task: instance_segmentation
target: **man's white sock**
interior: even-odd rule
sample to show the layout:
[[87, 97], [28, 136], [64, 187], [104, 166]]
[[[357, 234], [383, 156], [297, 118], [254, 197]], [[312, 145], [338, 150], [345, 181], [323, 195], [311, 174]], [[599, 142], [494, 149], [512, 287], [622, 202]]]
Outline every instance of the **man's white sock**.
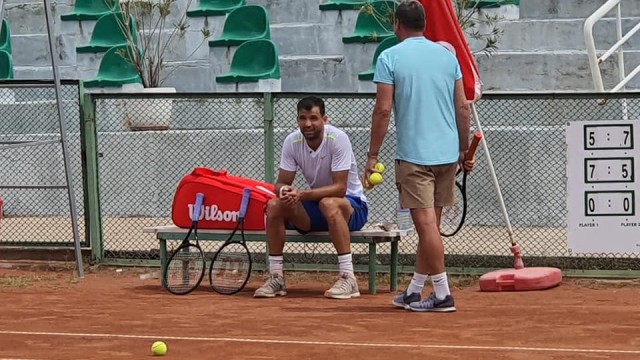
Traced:
[[448, 283], [447, 273], [445, 272], [439, 274], [431, 276], [433, 284], [435, 295], [437, 299], [442, 300], [448, 295], [450, 295], [450, 291]]
[[340, 274], [347, 274], [353, 278], [355, 278], [353, 267], [352, 256], [351, 252], [346, 254], [338, 255], [339, 268]]
[[275, 256], [269, 255], [269, 266], [270, 274], [274, 275], [277, 274], [283, 276], [283, 255], [279, 255]]
[[415, 272], [414, 273], [414, 274], [410, 284], [406, 292], [407, 292], [408, 295], [415, 293], [422, 294], [423, 289], [425, 284], [428, 279], [429, 275], [427, 274], [422, 274]]

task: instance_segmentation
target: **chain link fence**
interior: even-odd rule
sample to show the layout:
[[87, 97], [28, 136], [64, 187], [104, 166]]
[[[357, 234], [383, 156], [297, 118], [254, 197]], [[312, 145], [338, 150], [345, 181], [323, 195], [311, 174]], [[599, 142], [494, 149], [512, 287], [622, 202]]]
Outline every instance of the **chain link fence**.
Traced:
[[[272, 169], [276, 178], [282, 143], [287, 134], [296, 130], [296, 103], [305, 94], [273, 94], [273, 145], [265, 141], [265, 110], [263, 94], [181, 94], [149, 99], [95, 95], [98, 135], [100, 186], [105, 258], [111, 260], [158, 260], [158, 242], [152, 234], [142, 234], [142, 227], [171, 224], [171, 204], [178, 181], [197, 166], [228, 170], [231, 174], [266, 180], [266, 169]], [[567, 192], [565, 128], [570, 120], [615, 120], [640, 118], [640, 93], [606, 95], [609, 99], [604, 105], [599, 102], [603, 95], [587, 94], [488, 94], [476, 105], [517, 243], [522, 246], [527, 266], [552, 266], [567, 269], [594, 270], [640, 270], [640, 260], [637, 254], [571, 254], [567, 248]], [[483, 148], [479, 148], [477, 166], [468, 179], [468, 212], [465, 225], [459, 233], [445, 240], [448, 267], [466, 270], [513, 266], [508, 234]], [[360, 171], [366, 160], [374, 98], [368, 94], [320, 94], [325, 100], [329, 122], [349, 133]], [[366, 193], [370, 209], [369, 227], [381, 222], [395, 221], [397, 194], [394, 178], [395, 131], [392, 120], [380, 158], [387, 168], [384, 183]], [[333, 264], [338, 260], [331, 244], [287, 244], [286, 262], [300, 263]], [[408, 268], [414, 265], [417, 235], [404, 237], [400, 246], [400, 263]], [[150, 114], [165, 119], [154, 131], [139, 131], [130, 121]], [[354, 244], [355, 262], [365, 264], [367, 248]], [[389, 247], [380, 246], [378, 262], [387, 265]], [[264, 257], [265, 245], [252, 243], [252, 252]], [[265, 154], [273, 150], [273, 164], [265, 164]], [[298, 174], [295, 185], [306, 186], [304, 179]], [[207, 251], [214, 251], [220, 244], [207, 243]]]
[[[146, 260], [159, 258], [159, 247], [154, 235], [142, 234], [143, 227], [172, 224], [171, 209], [175, 191], [180, 180], [196, 167], [206, 167], [214, 169], [227, 169], [229, 173], [264, 180], [264, 102], [261, 94], [236, 96], [197, 96], [162, 98], [98, 98], [95, 109], [97, 122], [101, 212], [104, 243], [104, 258]], [[202, 245], [205, 251], [214, 251], [220, 244], [205, 241]], [[264, 247], [254, 245], [253, 251], [264, 251]], [[169, 249], [177, 247], [177, 243], [168, 242]], [[166, 128], [170, 130], [141, 130]]]
[[[20, 147], [4, 148], [0, 150], [0, 197], [3, 202], [2, 217], [0, 227], [0, 246], [72, 246], [74, 240], [67, 189], [36, 188], [44, 186], [66, 186], [65, 172], [62, 147], [60, 141], [60, 132], [54, 83], [41, 82], [3, 81], [0, 86], [0, 112], [2, 119], [0, 123], [0, 144], [6, 145], [24, 142], [58, 140], [58, 142], [41, 145]], [[61, 88], [64, 116], [67, 129], [68, 146], [72, 173], [72, 185], [75, 193], [78, 216], [78, 229], [83, 246], [89, 246], [84, 235], [85, 231], [80, 130], [79, 87], [77, 82], [64, 81]]]

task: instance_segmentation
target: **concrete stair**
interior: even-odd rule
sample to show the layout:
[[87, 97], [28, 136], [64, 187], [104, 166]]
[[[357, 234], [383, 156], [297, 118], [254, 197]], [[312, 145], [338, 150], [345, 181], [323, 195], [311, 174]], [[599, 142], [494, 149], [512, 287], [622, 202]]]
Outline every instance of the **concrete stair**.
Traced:
[[[590, 15], [606, 2], [606, 0], [520, 0], [520, 19], [549, 19], [580, 18], [586, 19]], [[633, 0], [622, 0], [621, 7], [623, 16], [640, 16], [640, 2]], [[606, 16], [611, 17], [615, 16], [615, 9]]]
[[[476, 56], [481, 76], [487, 90], [529, 90], [533, 91], [554, 90], [594, 90], [583, 32], [584, 21], [605, 1], [596, 0], [522, 0], [520, 4], [519, 19], [501, 22], [500, 27], [505, 31], [498, 45], [498, 51], [491, 56], [481, 55]], [[615, 12], [611, 12], [594, 26], [594, 38], [597, 49], [601, 49], [600, 54], [617, 42], [616, 27]], [[640, 1], [622, 1], [622, 28], [624, 34], [640, 22]], [[627, 74], [640, 63], [640, 33], [625, 43], [625, 69]], [[613, 56], [600, 67], [607, 90], [619, 83], [617, 57]], [[640, 77], [627, 84], [627, 88], [640, 88]], [[478, 44], [471, 42], [472, 48], [477, 48]]]

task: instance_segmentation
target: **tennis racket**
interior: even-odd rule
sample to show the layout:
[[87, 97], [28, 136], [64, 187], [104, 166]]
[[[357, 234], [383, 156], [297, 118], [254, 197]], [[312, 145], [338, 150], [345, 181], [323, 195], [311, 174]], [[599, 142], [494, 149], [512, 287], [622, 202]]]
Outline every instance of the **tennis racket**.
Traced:
[[[246, 285], [250, 277], [252, 266], [252, 260], [246, 244], [244, 229], [244, 222], [251, 194], [251, 189], [245, 188], [243, 193], [238, 220], [234, 229], [223, 245], [216, 253], [210, 265], [209, 274], [209, 278], [211, 286], [215, 292], [225, 295], [232, 295], [242, 290]], [[241, 231], [241, 235], [240, 239], [233, 238], [239, 228]]]
[[[455, 191], [454, 189], [455, 202], [453, 206], [443, 208], [441, 216], [440, 234], [445, 237], [449, 237], [453, 236], [459, 232], [465, 222], [467, 211], [467, 205], [466, 188], [468, 171], [464, 171], [461, 166], [456, 173]], [[467, 152], [467, 159], [473, 158], [474, 156], [482, 136], [481, 132], [476, 132], [473, 137], [471, 144]], [[459, 181], [459, 176], [462, 172], [462, 182]]]
[[[203, 278], [206, 265], [203, 251], [199, 245], [197, 229], [204, 198], [204, 194], [198, 192], [193, 210], [192, 220], [192, 224], [186, 236], [179, 247], [174, 251], [169, 260], [166, 267], [163, 278], [165, 286], [169, 292], [178, 295], [184, 295], [189, 293], [199, 286]], [[195, 243], [190, 242], [190, 237], [193, 231]]]

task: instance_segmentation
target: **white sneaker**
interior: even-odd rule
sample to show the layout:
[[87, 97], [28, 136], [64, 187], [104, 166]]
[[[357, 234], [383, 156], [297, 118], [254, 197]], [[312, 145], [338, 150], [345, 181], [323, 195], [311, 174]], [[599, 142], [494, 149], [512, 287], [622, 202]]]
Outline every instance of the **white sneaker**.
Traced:
[[341, 275], [341, 276], [336, 282], [329, 290], [325, 291], [324, 296], [329, 298], [338, 299], [347, 299], [359, 297], [360, 295], [356, 279], [352, 277], [345, 273]]
[[259, 298], [272, 298], [278, 296], [285, 296], [287, 292], [285, 282], [283, 276], [279, 274], [272, 274], [269, 279], [265, 282], [263, 286], [257, 289], [254, 293], [254, 297]]

